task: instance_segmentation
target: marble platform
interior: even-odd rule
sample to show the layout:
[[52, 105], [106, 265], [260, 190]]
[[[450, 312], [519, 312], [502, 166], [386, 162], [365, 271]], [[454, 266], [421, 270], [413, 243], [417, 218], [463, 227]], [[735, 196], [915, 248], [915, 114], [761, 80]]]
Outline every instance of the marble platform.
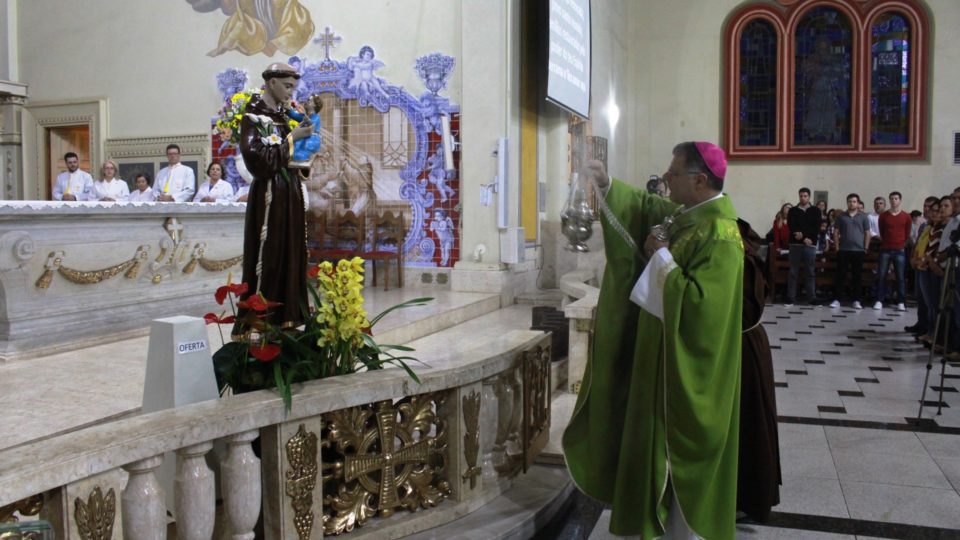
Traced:
[[[0, 450], [51, 437], [89, 426], [139, 413], [143, 392], [148, 337], [144, 336], [42, 357], [42, 362], [27, 361], [0, 363], [0, 409], [7, 411], [0, 419]], [[476, 345], [503, 333], [505, 328], [529, 328], [531, 319], [530, 306], [515, 306], [500, 311], [500, 295], [479, 293], [466, 293], [408, 288], [386, 291], [370, 288], [365, 291], [366, 307], [372, 316], [397, 303], [417, 297], [429, 296], [435, 299], [427, 305], [394, 311], [381, 320], [374, 329], [375, 337], [383, 344], [409, 344], [419, 351], [413, 355], [425, 363], [439, 364], [447, 353]], [[211, 348], [217, 348], [222, 340], [215, 324], [207, 327]], [[454, 336], [442, 333], [453, 327], [459, 327]], [[228, 328], [224, 328], [224, 337], [229, 340]]]

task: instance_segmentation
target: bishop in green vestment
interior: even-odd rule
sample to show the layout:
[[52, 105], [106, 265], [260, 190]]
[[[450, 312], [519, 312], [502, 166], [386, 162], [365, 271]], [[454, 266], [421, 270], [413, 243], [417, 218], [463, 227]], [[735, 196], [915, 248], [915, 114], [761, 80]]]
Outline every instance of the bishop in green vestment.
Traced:
[[[575, 411], [562, 439], [566, 461], [575, 483], [585, 493], [612, 506], [611, 533], [652, 539], [676, 529], [709, 540], [734, 539], [736, 514], [741, 346], [743, 247], [733, 206], [722, 190], [727, 165], [722, 149], [709, 143], [684, 143], [677, 146], [666, 178], [671, 192], [669, 201], [616, 180], [611, 183], [599, 162], [589, 165], [586, 172], [602, 187], [609, 185], [604, 199], [614, 217], [635, 240], [647, 239], [644, 248], [650, 262], [644, 265], [607, 216], [601, 216], [607, 263], [601, 286], [594, 329], [592, 357], [587, 365]], [[647, 233], [668, 216], [673, 216], [668, 244]]]

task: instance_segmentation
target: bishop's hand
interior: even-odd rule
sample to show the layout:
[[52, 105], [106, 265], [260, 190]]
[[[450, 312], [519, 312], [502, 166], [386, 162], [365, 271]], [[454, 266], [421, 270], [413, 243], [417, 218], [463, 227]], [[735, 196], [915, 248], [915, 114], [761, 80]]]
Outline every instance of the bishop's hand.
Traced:
[[660, 248], [669, 248], [669, 242], [664, 242], [659, 240], [656, 235], [651, 233], [648, 236], [644, 245], [644, 252], [647, 258], [651, 258], [653, 254]]
[[595, 182], [596, 186], [601, 189], [605, 189], [610, 185], [610, 180], [602, 162], [598, 160], [590, 160], [583, 166], [582, 174], [584, 178], [591, 182]]

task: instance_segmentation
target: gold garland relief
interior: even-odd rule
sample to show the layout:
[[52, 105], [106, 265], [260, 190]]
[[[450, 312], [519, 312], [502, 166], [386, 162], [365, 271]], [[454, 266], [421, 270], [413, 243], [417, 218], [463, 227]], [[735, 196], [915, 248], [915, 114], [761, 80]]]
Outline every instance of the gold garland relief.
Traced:
[[199, 265], [205, 270], [212, 272], [219, 272], [225, 270], [242, 262], [243, 256], [242, 255], [231, 258], [222, 260], [207, 259], [203, 257], [199, 258]]
[[447, 446], [446, 423], [437, 412], [443, 405], [446, 394], [436, 393], [405, 398], [396, 403], [385, 401], [324, 414], [325, 428], [322, 441], [324, 469], [323, 482], [324, 501], [323, 510], [324, 535], [338, 535], [363, 525], [374, 516], [388, 517], [398, 509], [413, 511], [434, 507], [448, 497], [451, 490], [446, 475]]
[[477, 466], [479, 451], [479, 423], [481, 394], [473, 390], [469, 396], [462, 396], [462, 407], [465, 427], [466, 429], [463, 437], [464, 453], [467, 468], [461, 477], [464, 482], [469, 481], [471, 490], [476, 488], [477, 477], [481, 474], [481, 468]]
[[305, 540], [310, 538], [315, 518], [313, 510], [313, 492], [316, 486], [318, 470], [318, 439], [315, 433], [306, 431], [304, 424], [300, 424], [297, 433], [287, 441], [285, 447], [290, 469], [286, 471], [285, 492], [290, 499], [294, 512], [294, 524], [300, 540]]
[[110, 540], [113, 535], [113, 529], [116, 513], [116, 497], [113, 488], [109, 489], [105, 497], [98, 485], [93, 490], [87, 500], [83, 501], [79, 496], [75, 500], [75, 520], [80, 538], [84, 540]]
[[77, 284], [95, 284], [104, 281], [124, 272], [127, 279], [136, 279], [141, 265], [141, 261], [146, 260], [149, 248], [145, 246], [139, 246], [133, 257], [127, 261], [102, 269], [89, 271], [73, 269], [62, 265], [65, 252], [50, 252], [42, 274], [35, 284], [38, 289], [47, 289], [52, 282], [54, 270], [70, 282]]

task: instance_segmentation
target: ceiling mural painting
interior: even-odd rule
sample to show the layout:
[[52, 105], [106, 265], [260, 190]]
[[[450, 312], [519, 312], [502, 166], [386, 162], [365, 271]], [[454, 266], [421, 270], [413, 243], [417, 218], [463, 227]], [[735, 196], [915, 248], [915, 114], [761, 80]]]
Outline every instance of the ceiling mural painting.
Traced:
[[307, 44], [315, 29], [310, 13], [298, 0], [185, 0], [196, 11], [202, 13], [219, 13], [228, 16], [221, 29], [216, 47], [206, 54], [215, 57], [230, 51], [237, 51], [248, 56], [260, 54], [272, 56], [279, 51], [286, 55], [294, 55]]

